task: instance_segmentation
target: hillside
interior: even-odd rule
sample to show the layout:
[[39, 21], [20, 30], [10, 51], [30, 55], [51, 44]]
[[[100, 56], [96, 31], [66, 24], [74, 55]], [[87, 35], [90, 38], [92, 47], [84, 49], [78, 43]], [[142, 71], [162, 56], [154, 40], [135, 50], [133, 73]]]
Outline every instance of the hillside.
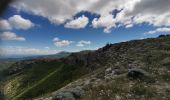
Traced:
[[1, 84], [1, 88], [7, 100], [25, 100], [29, 99], [48, 100], [109, 100], [129, 100], [133, 99], [138, 100], [170, 100], [170, 35], [162, 35], [157, 38], [152, 38], [140, 40], [133, 40], [131, 41], [113, 44], [108, 44], [102, 48], [94, 51], [89, 51], [74, 53], [70, 54], [68, 57], [57, 59], [42, 59], [26, 60], [18, 62], [14, 64], [8, 69], [4, 71], [4, 75], [6, 75], [6, 79]]
[[60, 52], [56, 54], [51, 55], [41, 56], [38, 58], [43, 58], [50, 59], [48, 58], [52, 59], [56, 58], [54, 59], [66, 57], [70, 55], [72, 53], [63, 51], [61, 52]]
[[70, 55], [72, 53], [63, 51], [55, 54], [45, 55], [41, 55], [29, 56], [25, 56], [23, 57], [22, 55], [17, 57], [4, 57], [6, 58], [1, 57], [0, 60], [0, 64], [4, 65], [1, 63], [6, 62], [11, 62], [23, 60], [37, 59], [43, 59], [41, 58], [46, 59], [56, 59], [66, 57]]

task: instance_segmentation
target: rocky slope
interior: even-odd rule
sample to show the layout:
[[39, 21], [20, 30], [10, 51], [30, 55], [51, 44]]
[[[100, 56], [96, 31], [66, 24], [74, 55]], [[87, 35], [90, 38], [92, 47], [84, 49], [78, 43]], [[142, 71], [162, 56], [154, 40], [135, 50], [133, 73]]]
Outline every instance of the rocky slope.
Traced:
[[[34, 61], [28, 64], [31, 61], [19, 62], [17, 63], [23, 63], [20, 65], [16, 64], [12, 67], [7, 70], [6, 73], [10, 73], [8, 77], [3, 83], [5, 87], [3, 89], [5, 94], [9, 100], [12, 99], [18, 100], [19, 99], [27, 99], [50, 100], [114, 100], [133, 100], [131, 99], [140, 100], [169, 100], [170, 98], [170, 39], [170, 35], [162, 35], [157, 38], [153, 38], [141, 40], [133, 40], [131, 41], [113, 44], [107, 44], [106, 46], [95, 51], [88, 51], [76, 53], [73, 53], [69, 56], [65, 58], [61, 58], [60, 60], [50, 60], [46, 59]], [[11, 69], [13, 71], [11, 74]], [[25, 85], [23, 88], [23, 84]]]

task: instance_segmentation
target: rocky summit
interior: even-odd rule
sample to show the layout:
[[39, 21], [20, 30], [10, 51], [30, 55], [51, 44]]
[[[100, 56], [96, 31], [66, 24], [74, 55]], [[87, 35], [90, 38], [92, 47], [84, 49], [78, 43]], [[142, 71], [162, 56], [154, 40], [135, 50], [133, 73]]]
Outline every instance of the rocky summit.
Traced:
[[55, 58], [51, 59], [47, 58], [39, 58], [31, 60], [27, 60], [19, 61], [13, 64], [7, 69], [3, 71], [4, 78], [1, 82], [1, 93], [4, 97], [5, 100], [33, 100], [31, 99], [40, 100], [170, 100], [170, 35], [162, 35], [156, 38], [151, 38], [140, 40], [134, 40], [113, 44], [109, 44], [97, 50], [90, 50], [73, 53], [66, 57], [62, 58]]

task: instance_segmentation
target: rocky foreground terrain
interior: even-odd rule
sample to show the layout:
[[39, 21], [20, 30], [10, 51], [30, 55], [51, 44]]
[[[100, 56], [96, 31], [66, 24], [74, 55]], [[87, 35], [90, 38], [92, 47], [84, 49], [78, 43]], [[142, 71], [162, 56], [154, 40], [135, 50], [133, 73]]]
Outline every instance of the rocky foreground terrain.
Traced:
[[102, 48], [94, 51], [84, 51], [76, 53], [73, 53], [67, 57], [59, 59], [38, 59], [21, 61], [14, 64], [8, 69], [3, 72], [6, 77], [1, 84], [1, 88], [2, 92], [7, 100], [28, 100], [32, 99], [41, 100], [170, 100], [170, 35], [162, 35], [157, 38], [152, 38], [140, 40], [133, 40], [131, 41], [113, 44], [108, 44]]

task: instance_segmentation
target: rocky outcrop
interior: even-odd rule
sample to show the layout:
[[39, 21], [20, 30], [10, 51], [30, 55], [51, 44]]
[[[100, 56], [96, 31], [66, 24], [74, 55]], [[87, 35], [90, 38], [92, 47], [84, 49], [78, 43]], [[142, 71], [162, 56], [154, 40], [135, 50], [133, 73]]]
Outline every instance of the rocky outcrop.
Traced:
[[36, 100], [77, 100], [81, 98], [81, 97], [85, 95], [85, 91], [80, 87], [76, 86], [78, 87], [73, 88], [69, 88], [59, 91], [53, 93], [50, 97], [46, 98], [40, 98]]
[[62, 91], [61, 91], [52, 97], [52, 100], [76, 100], [81, 98], [84, 94], [84, 90], [83, 90], [79, 87], [74, 87], [76, 88], [72, 88]]

